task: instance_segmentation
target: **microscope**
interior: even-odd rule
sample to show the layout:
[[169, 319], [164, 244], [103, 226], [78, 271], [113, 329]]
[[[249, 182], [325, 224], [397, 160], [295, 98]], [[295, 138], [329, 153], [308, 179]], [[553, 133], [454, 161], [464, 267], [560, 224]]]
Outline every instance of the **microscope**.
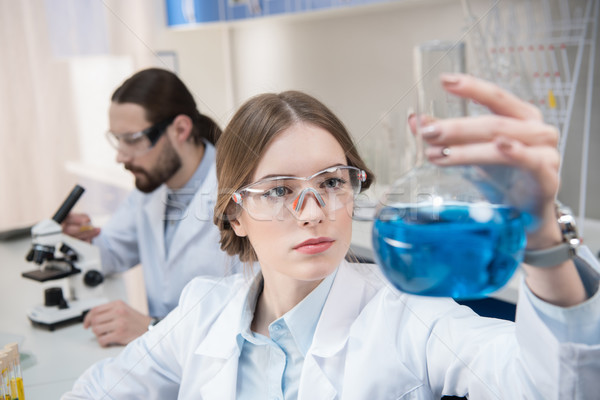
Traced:
[[61, 224], [85, 190], [77, 184], [52, 218], [43, 220], [32, 227], [32, 247], [26, 257], [27, 261], [40, 265], [37, 269], [22, 273], [23, 277], [43, 283], [50, 281], [62, 285], [47, 287], [44, 292], [44, 304], [36, 306], [29, 311], [27, 315], [33, 325], [53, 330], [58, 327], [82, 321], [85, 315], [91, 308], [109, 301], [102, 296], [102, 288], [103, 276], [100, 272], [100, 255], [97, 247], [73, 237], [63, 234]]

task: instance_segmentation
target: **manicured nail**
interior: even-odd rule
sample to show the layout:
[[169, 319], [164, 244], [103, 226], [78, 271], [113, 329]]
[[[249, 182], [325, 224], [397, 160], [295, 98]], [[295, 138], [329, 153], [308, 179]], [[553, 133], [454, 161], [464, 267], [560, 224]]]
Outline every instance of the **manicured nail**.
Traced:
[[421, 135], [426, 139], [432, 139], [436, 138], [440, 136], [441, 132], [439, 128], [436, 124], [431, 124], [426, 126], [421, 129]]
[[440, 78], [443, 84], [446, 85], [455, 85], [459, 83], [461, 78], [459, 74], [446, 73], [442, 74], [441, 74]]

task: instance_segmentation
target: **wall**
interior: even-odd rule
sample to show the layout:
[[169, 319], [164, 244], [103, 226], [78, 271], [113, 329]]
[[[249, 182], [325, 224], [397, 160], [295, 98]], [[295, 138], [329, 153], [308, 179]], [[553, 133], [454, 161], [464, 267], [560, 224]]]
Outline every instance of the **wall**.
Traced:
[[[102, 179], [117, 182], [121, 188], [130, 185], [131, 178], [114, 162], [114, 152], [103, 142], [109, 94], [126, 76], [137, 69], [161, 64], [157, 56], [160, 51], [176, 51], [180, 75], [193, 91], [202, 111], [212, 116], [224, 126], [237, 106], [250, 96], [263, 91], [304, 90], [320, 98], [341, 117], [355, 137], [364, 157], [377, 174], [380, 183], [388, 182], [411, 166], [412, 152], [403, 121], [412, 100], [412, 48], [415, 43], [435, 38], [458, 39], [466, 26], [459, 0], [407, 0], [373, 6], [356, 7], [350, 10], [323, 11], [290, 17], [283, 16], [226, 24], [215, 24], [189, 29], [167, 29], [163, 0], [102, 1], [104, 19], [108, 36], [108, 53], [95, 56], [86, 55], [60, 59], [49, 50], [47, 29], [43, 13], [45, 2], [41, 0], [25, 0], [21, 2], [2, 2], [2, 14], [6, 20], [0, 31], [0, 43], [10, 56], [3, 65], [0, 121], [3, 157], [0, 161], [0, 182], [4, 190], [0, 204], [0, 230], [10, 221], [31, 222], [50, 215], [77, 180], [83, 165], [103, 166]], [[578, 203], [583, 91], [579, 90], [568, 147], [560, 199], [576, 208]], [[600, 151], [599, 114], [593, 113], [588, 184], [587, 217], [600, 219], [600, 205], [596, 200], [600, 194], [599, 158], [593, 156]], [[600, 68], [595, 69], [594, 104], [599, 102]], [[469, 0], [479, 13], [491, 4], [486, 0]], [[15, 152], [12, 141], [13, 133], [21, 143]], [[42, 117], [30, 114], [29, 110], [44, 110]], [[85, 78], [83, 82], [72, 79], [76, 75]], [[586, 77], [586, 60], [581, 76]]]
[[[358, 7], [351, 10], [313, 13], [292, 17], [265, 18], [225, 25], [210, 25], [189, 30], [174, 30], [162, 29], [157, 37], [159, 48], [175, 48], [180, 56], [182, 78], [194, 85], [194, 90], [224, 124], [232, 110], [251, 95], [265, 91], [279, 91], [293, 88], [309, 92], [328, 104], [346, 123], [358, 142], [363, 155], [378, 174], [381, 182], [388, 182], [410, 165], [412, 155], [402, 119], [412, 102], [412, 46], [422, 41], [440, 38], [452, 40], [460, 38], [465, 28], [465, 20], [460, 1], [401, 1], [394, 4]], [[563, 183], [559, 198], [578, 211], [582, 146], [583, 107], [588, 63], [584, 57], [563, 169]], [[586, 217], [600, 219], [600, 205], [596, 200], [600, 195], [600, 176], [592, 172], [600, 170], [600, 158], [594, 157], [600, 150], [599, 114], [592, 114], [587, 204]], [[470, 0], [475, 15], [485, 15], [491, 2]], [[600, 101], [600, 68], [595, 68], [594, 105]], [[600, 66], [600, 51], [596, 51], [596, 65]], [[543, 10], [536, 8], [534, 12], [541, 14]], [[390, 170], [397, 171], [390, 176]]]
[[[47, 22], [42, 8], [37, 8], [30, 2], [14, 2], [0, 1], [0, 48], [2, 52], [2, 61], [0, 65], [0, 229], [20, 223], [30, 224], [42, 216], [40, 204], [48, 197], [60, 202], [54, 195], [55, 189], [67, 194], [72, 186], [64, 183], [66, 175], [61, 164], [64, 159], [78, 157], [78, 139], [74, 121], [64, 117], [63, 111], [75, 102], [68, 89], [69, 83], [68, 65], [64, 61], [53, 58], [47, 33]], [[48, 213], [55, 212], [57, 208], [42, 210]]]
[[[461, 8], [456, 1], [430, 1], [423, 2], [407, 2], [359, 7], [354, 9], [312, 13], [291, 17], [265, 18], [226, 25], [211, 25], [190, 30], [163, 30], [158, 38], [159, 48], [174, 48], [179, 54], [182, 76], [187, 83], [196, 84], [194, 91], [214, 112], [222, 123], [226, 122], [235, 108], [252, 95], [266, 91], [303, 90], [316, 96], [333, 109], [347, 125], [357, 141], [363, 155], [383, 182], [389, 181], [389, 162], [397, 170], [395, 176], [409, 167], [410, 155], [406, 154], [405, 131], [402, 121], [413, 101], [412, 84], [412, 48], [416, 42], [442, 37], [448, 39], [459, 38], [463, 19]], [[223, 94], [223, 90], [228, 88], [231, 94]], [[436, 6], [436, 13], [431, 12], [431, 6]]]

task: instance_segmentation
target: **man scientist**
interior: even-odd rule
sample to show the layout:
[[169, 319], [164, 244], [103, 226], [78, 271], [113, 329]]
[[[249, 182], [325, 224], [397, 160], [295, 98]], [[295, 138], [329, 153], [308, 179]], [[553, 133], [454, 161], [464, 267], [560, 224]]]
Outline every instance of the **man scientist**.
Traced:
[[225, 255], [219, 248], [219, 231], [212, 221], [217, 189], [214, 143], [222, 131], [213, 120], [199, 112], [191, 92], [176, 75], [163, 69], [152, 68], [140, 71], [129, 78], [113, 93], [109, 110], [109, 125], [108, 140], [118, 150], [116, 160], [134, 175], [136, 188], [118, 208], [107, 224], [100, 228], [92, 227], [89, 215], [71, 213], [62, 224], [64, 233], [91, 242], [100, 248], [103, 274], [122, 272], [141, 263], [147, 296], [149, 315], [144, 315], [119, 299], [94, 308], [85, 315], [84, 328], [91, 328], [101, 346], [125, 345], [148, 330], [176, 306], [182, 289], [194, 277], [200, 275], [222, 276], [229, 272], [223, 265], [235, 268], [237, 262]]

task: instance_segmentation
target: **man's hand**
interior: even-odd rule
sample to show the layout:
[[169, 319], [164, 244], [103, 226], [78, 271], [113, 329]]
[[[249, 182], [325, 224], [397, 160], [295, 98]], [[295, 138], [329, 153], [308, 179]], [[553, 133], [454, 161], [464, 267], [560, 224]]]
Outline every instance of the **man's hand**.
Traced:
[[83, 321], [83, 325], [86, 329], [91, 327], [100, 345], [104, 347], [111, 345], [125, 345], [140, 336], [146, 332], [151, 321], [151, 317], [140, 313], [136, 311], [121, 300], [117, 300], [94, 308], [88, 312]]
[[76, 238], [83, 241], [89, 242], [100, 233], [100, 228], [92, 227], [90, 218], [87, 214], [77, 213], [70, 213], [65, 219], [62, 224], [62, 229], [65, 234]]

